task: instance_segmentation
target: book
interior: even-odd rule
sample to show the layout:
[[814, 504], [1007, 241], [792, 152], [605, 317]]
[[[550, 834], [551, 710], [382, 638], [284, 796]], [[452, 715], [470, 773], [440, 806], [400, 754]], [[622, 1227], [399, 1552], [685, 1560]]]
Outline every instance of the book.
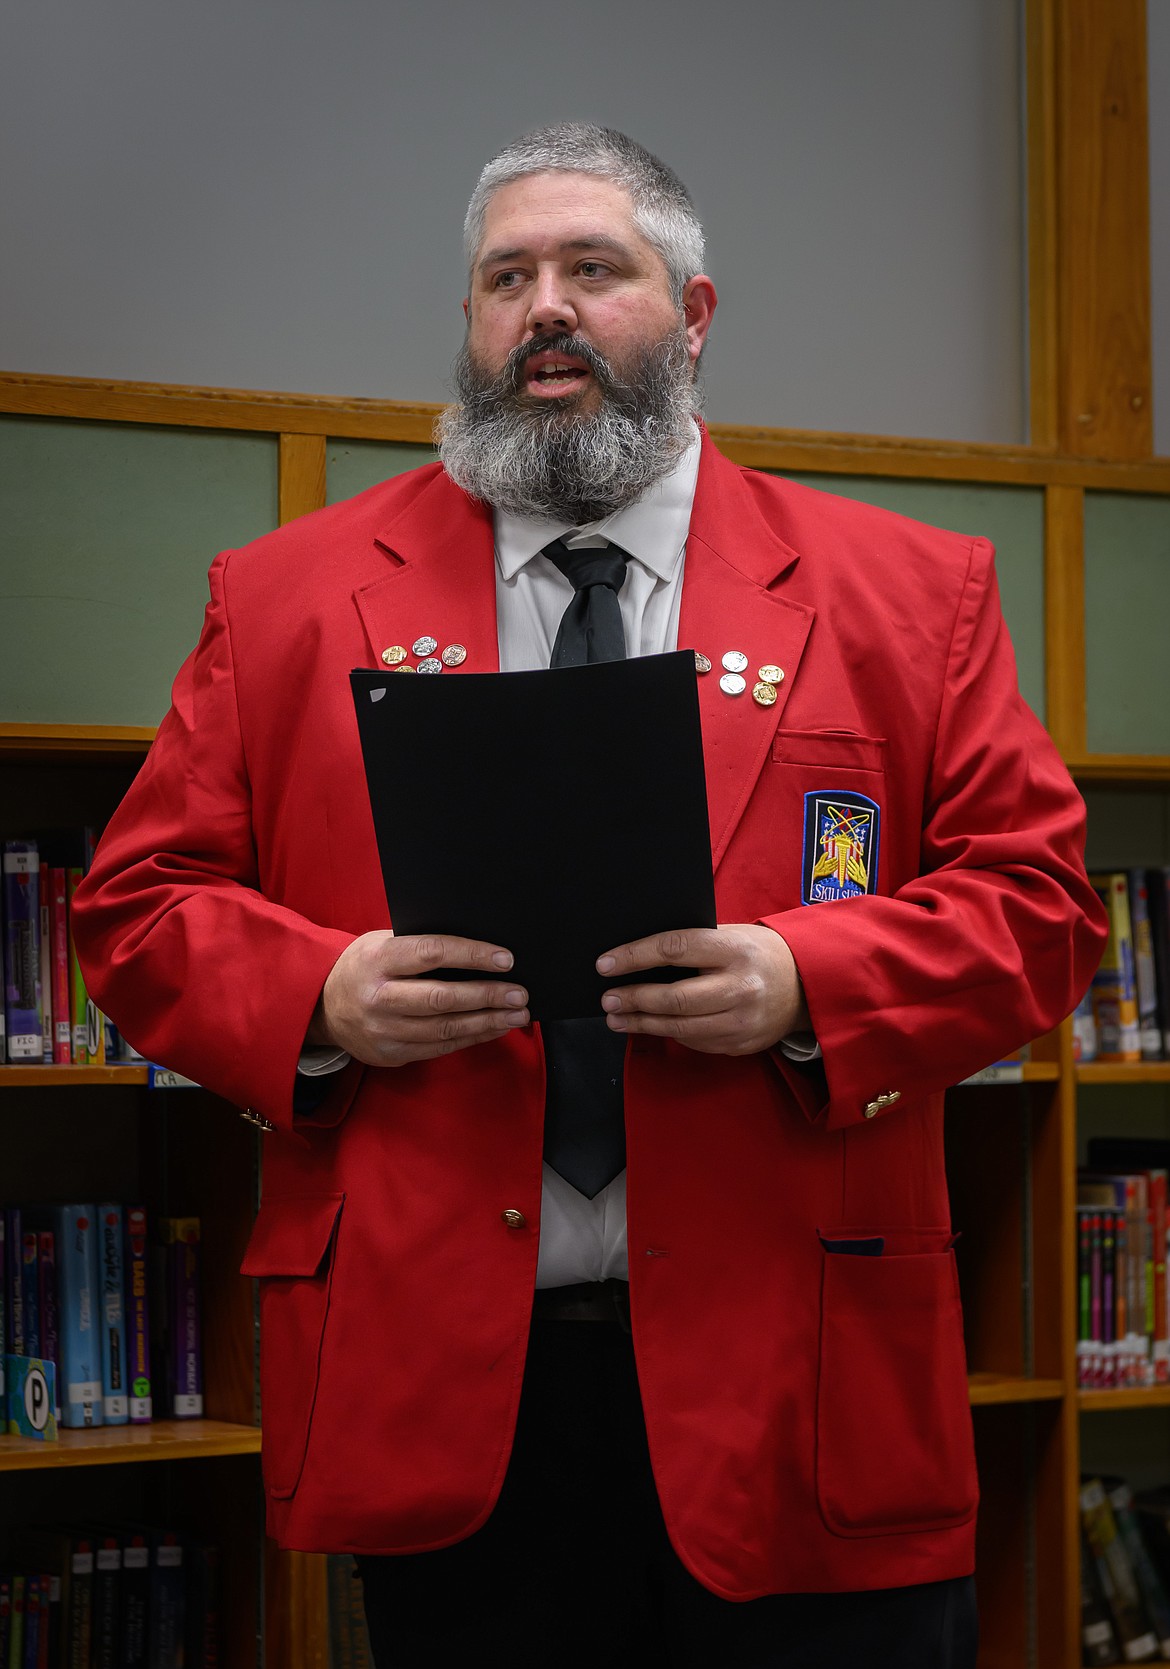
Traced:
[[49, 921], [49, 867], [42, 857], [39, 866], [38, 904], [39, 908], [38, 953], [38, 991], [40, 999], [40, 1024], [42, 1039], [42, 1061], [46, 1064], [53, 1064], [53, 1031], [50, 928]]
[[3, 900], [5, 931], [4, 955], [5, 969], [5, 1028], [7, 1060], [12, 1063], [42, 1062], [43, 1046], [40, 1018], [40, 968], [39, 859], [35, 842], [11, 839], [3, 844]]
[[118, 1535], [108, 1531], [96, 1532], [93, 1538], [94, 1575], [93, 1580], [90, 1669], [120, 1669], [121, 1604], [122, 1596], [122, 1544]]
[[1158, 1024], [1160, 1030], [1163, 1058], [1170, 1058], [1170, 866], [1146, 870], [1146, 875], [1155, 975]]
[[83, 1065], [87, 1064], [87, 1012], [88, 998], [74, 940], [72, 923], [74, 896], [83, 878], [83, 869], [79, 864], [66, 868], [70, 999], [71, 1043], [72, 1065]]
[[1103, 1061], [1135, 1062], [1141, 1059], [1133, 937], [1129, 906], [1127, 875], [1123, 872], [1090, 875], [1090, 882], [1108, 913], [1109, 933], [1106, 947], [1092, 984], [1093, 1006], [1098, 1035], [1098, 1058]]
[[1093, 1011], [1092, 993], [1090, 988], [1084, 995], [1074, 1011], [1072, 1018], [1072, 1040], [1074, 1064], [1087, 1064], [1097, 1059], [1098, 1047], [1097, 1029]]
[[1107, 1666], [1119, 1664], [1122, 1660], [1120, 1648], [1100, 1581], [1092, 1551], [1082, 1529], [1081, 1538], [1081, 1618], [1082, 1662], [1089, 1669], [1103, 1669]]
[[1120, 1535], [1106, 1491], [1100, 1478], [1082, 1481], [1080, 1500], [1083, 1525], [1126, 1663], [1156, 1660], [1159, 1653], [1158, 1639], [1149, 1622], [1130, 1558]]
[[145, 1209], [139, 1206], [126, 1207], [126, 1257], [127, 1325], [130, 1423], [149, 1423], [153, 1417], [148, 1280], [148, 1229]]
[[89, 1669], [91, 1654], [94, 1573], [94, 1546], [92, 1537], [82, 1531], [27, 1528], [20, 1535], [22, 1556], [59, 1582], [59, 1620], [56, 1625], [60, 1648], [58, 1660], [66, 1669]]
[[23, 1272], [21, 1263], [22, 1231], [22, 1213], [19, 1207], [11, 1206], [4, 1209], [6, 1258], [5, 1281], [6, 1303], [6, 1330], [5, 1347], [8, 1354], [21, 1355], [25, 1353]]
[[219, 1669], [222, 1664], [221, 1611], [219, 1552], [214, 1544], [202, 1541], [185, 1543], [186, 1591], [184, 1645], [184, 1669]]
[[149, 1658], [150, 1551], [149, 1539], [144, 1531], [132, 1528], [121, 1531], [122, 1568], [123, 1572], [121, 1654], [119, 1669], [150, 1669]]
[[159, 1237], [164, 1249], [165, 1263], [168, 1410], [173, 1418], [201, 1417], [203, 1412], [201, 1319], [200, 1314], [200, 1272], [201, 1252], [199, 1219], [194, 1217], [161, 1217], [158, 1222]]
[[86, 1427], [103, 1425], [101, 1346], [98, 1306], [99, 1290], [94, 1205], [90, 1204], [56, 1207], [55, 1218], [56, 1245], [59, 1275], [60, 1385], [61, 1423], [67, 1427]]
[[124, 1268], [123, 1214], [121, 1206], [112, 1202], [103, 1202], [97, 1208], [99, 1275], [101, 1302], [100, 1310], [103, 1420], [106, 1425], [126, 1424], [130, 1415], [127, 1387], [126, 1308]]
[[1170, 1597], [1145, 1543], [1133, 1505], [1133, 1495], [1127, 1483], [1121, 1479], [1104, 1480], [1113, 1517], [1136, 1581], [1146, 1613], [1157, 1639], [1161, 1656], [1164, 1660], [1170, 1658]]
[[[38, 1230], [38, 1276], [41, 1316], [41, 1356], [59, 1369], [58, 1283], [56, 1257], [56, 1238], [53, 1230]], [[59, 1384], [55, 1379], [55, 1414], [59, 1417]]]
[[183, 1669], [185, 1618], [185, 1593], [183, 1547], [177, 1535], [169, 1530], [151, 1537], [149, 1628], [148, 1661], [152, 1669]]
[[1142, 1060], [1160, 1060], [1163, 1055], [1161, 1030], [1159, 1024], [1159, 1010], [1147, 874], [1144, 869], [1132, 869], [1127, 873], [1138, 1012], [1139, 1044]]
[[39, 1249], [37, 1232], [23, 1227], [20, 1239], [20, 1271], [23, 1318], [24, 1353], [33, 1357], [41, 1357], [41, 1331], [39, 1277]]
[[72, 1034], [70, 996], [68, 897], [66, 870], [60, 866], [49, 866], [49, 909], [50, 981], [52, 992], [53, 1060], [55, 1064], [68, 1065], [72, 1060]]

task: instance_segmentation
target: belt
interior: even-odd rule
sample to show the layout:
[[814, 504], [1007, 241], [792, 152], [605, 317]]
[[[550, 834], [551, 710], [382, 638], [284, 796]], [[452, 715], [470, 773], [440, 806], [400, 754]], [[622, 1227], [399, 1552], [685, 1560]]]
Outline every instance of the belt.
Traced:
[[629, 1281], [614, 1278], [557, 1287], [537, 1289], [534, 1296], [533, 1321], [569, 1321], [606, 1322], [620, 1326], [627, 1333], [631, 1331]]

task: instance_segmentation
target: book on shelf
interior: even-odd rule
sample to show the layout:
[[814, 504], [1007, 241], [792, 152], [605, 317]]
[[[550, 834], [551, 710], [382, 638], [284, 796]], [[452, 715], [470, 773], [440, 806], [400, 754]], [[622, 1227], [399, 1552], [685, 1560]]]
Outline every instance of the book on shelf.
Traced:
[[1129, 1553], [1120, 1533], [1109, 1497], [1101, 1478], [1082, 1480], [1080, 1499], [1082, 1523], [1096, 1571], [1122, 1651], [1126, 1663], [1157, 1661], [1160, 1655], [1158, 1637], [1149, 1619]]
[[201, 1231], [198, 1217], [163, 1217], [158, 1222], [162, 1269], [161, 1290], [166, 1294], [162, 1312], [166, 1319], [164, 1338], [165, 1377], [168, 1415], [177, 1419], [199, 1417], [203, 1413], [202, 1348], [200, 1329], [200, 1291]]
[[127, 1388], [126, 1307], [123, 1211], [120, 1204], [106, 1201], [97, 1205], [98, 1258], [99, 1262], [101, 1351], [103, 1420], [106, 1425], [127, 1424], [129, 1417], [129, 1401]]
[[[1162, 1166], [1111, 1174], [1102, 1169], [1081, 1169], [1077, 1178], [1077, 1343], [1078, 1385], [1085, 1389], [1170, 1384], [1170, 1319], [1167, 1290], [1167, 1172]], [[1103, 1153], [1118, 1162], [1116, 1147], [1108, 1141], [1104, 1144], [1090, 1143], [1090, 1160], [1104, 1167]]]
[[1156, 966], [1154, 957], [1148, 870], [1132, 868], [1128, 873], [1128, 891], [1133, 939], [1135, 979], [1138, 1011], [1139, 1045], [1142, 1059], [1156, 1061], [1163, 1058], [1162, 1038], [1160, 1026]]
[[43, 1040], [41, 1022], [40, 959], [39, 860], [35, 841], [15, 839], [4, 841], [2, 894], [4, 921], [5, 1021], [6, 1059], [12, 1063], [40, 1062], [43, 1058]]
[[1112, 1062], [1135, 1062], [1141, 1059], [1134, 949], [1127, 874], [1122, 871], [1089, 876], [1090, 882], [1105, 908], [1109, 926], [1108, 940], [1092, 985], [1093, 1005], [1098, 1037], [1098, 1059]]

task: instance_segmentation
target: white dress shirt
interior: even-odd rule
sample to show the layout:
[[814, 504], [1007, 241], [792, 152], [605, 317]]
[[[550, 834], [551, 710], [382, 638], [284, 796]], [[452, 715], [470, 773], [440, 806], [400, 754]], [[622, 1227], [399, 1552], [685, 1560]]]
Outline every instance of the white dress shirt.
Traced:
[[[627, 574], [618, 598], [629, 657], [668, 652], [678, 647], [678, 626], [685, 552], [701, 450], [697, 429], [694, 439], [672, 471], [633, 504], [587, 527], [499, 512], [495, 516], [496, 605], [500, 671], [515, 672], [548, 668], [561, 619], [575, 593], [570, 582], [541, 551], [557, 537], [573, 548], [617, 544], [628, 554]], [[546, 1164], [544, 1168], [537, 1287], [550, 1287], [615, 1277], [628, 1279], [626, 1220], [626, 1175], [624, 1171], [590, 1200]], [[341, 1069], [350, 1057], [330, 1050], [305, 1050], [299, 1069], [314, 1076]], [[812, 1039], [807, 1046], [793, 1039], [782, 1046], [795, 1058], [806, 1059], [819, 1052]]]

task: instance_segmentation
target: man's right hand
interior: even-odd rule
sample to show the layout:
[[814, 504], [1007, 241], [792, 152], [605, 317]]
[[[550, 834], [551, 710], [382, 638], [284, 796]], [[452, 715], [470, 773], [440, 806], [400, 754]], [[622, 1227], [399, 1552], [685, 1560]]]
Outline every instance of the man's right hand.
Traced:
[[[512, 954], [501, 946], [450, 936], [397, 936], [387, 931], [374, 931], [357, 938], [343, 952], [327, 978], [305, 1042], [312, 1046], [332, 1046], [371, 1066], [390, 1067], [437, 1057], [498, 1037], [529, 1022], [526, 990], [501, 977], [513, 964]], [[441, 968], [460, 968], [483, 974], [483, 978], [457, 981], [428, 977]]]

